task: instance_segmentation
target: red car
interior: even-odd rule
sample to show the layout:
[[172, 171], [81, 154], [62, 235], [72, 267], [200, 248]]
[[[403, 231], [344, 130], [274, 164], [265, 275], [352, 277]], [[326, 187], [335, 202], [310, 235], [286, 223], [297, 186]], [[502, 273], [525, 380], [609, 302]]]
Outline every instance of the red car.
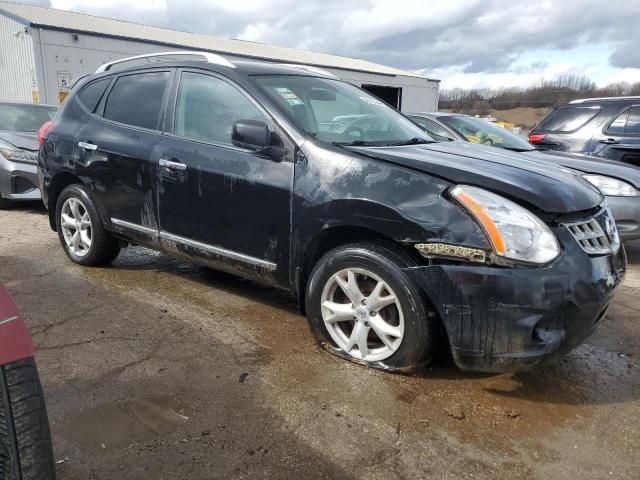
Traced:
[[55, 478], [54, 466], [49, 428], [44, 399], [34, 359], [34, 349], [29, 332], [9, 294], [0, 283], [0, 479], [15, 480], [29, 479], [50, 480]]

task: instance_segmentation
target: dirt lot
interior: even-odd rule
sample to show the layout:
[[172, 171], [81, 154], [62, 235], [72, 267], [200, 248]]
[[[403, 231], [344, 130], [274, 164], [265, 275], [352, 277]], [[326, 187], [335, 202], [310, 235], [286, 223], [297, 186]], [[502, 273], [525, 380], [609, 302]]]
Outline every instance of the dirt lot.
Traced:
[[59, 479], [348, 478], [432, 478], [639, 479], [640, 470], [640, 246], [629, 246], [630, 269], [608, 318], [591, 339], [559, 363], [529, 374], [492, 376], [460, 373], [445, 358], [415, 377], [392, 375], [349, 364], [318, 349], [290, 299], [277, 291], [137, 248], [123, 252], [111, 268], [81, 268], [67, 260], [47, 222], [44, 210], [36, 205], [0, 212], [0, 279], [14, 296], [33, 333], [48, 404]]

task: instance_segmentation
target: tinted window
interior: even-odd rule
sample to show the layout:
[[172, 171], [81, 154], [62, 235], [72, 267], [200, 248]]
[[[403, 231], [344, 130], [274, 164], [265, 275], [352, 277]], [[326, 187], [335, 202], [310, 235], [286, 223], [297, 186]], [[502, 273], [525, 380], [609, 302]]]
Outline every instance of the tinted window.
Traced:
[[175, 133], [181, 136], [204, 141], [227, 144], [232, 144], [231, 136], [233, 124], [238, 120], [254, 120], [267, 121], [263, 114], [258, 109], [244, 94], [227, 82], [218, 78], [207, 75], [189, 72], [184, 72], [182, 76], [177, 105], [175, 120]]
[[104, 114], [105, 118], [127, 124], [150, 129], [157, 129], [161, 110], [162, 100], [169, 76], [169, 72], [150, 72], [133, 75], [129, 75], [118, 78], [106, 101]]
[[551, 112], [539, 125], [535, 130], [553, 132], [572, 132], [580, 128], [599, 113], [600, 107], [561, 107]]
[[92, 83], [83, 88], [78, 95], [78, 97], [81, 102], [90, 112], [94, 112], [96, 107], [110, 82], [112, 78], [105, 78]]
[[57, 107], [40, 106], [34, 105], [10, 104], [0, 104], [0, 130], [4, 130], [28, 132], [33, 132], [38, 131], [42, 124], [52, 119], [57, 111]]
[[625, 131], [625, 133], [630, 134], [640, 134], [640, 107], [634, 107], [630, 109], [630, 110]]
[[611, 123], [607, 129], [607, 132], [614, 133], [623, 134], [625, 130], [627, 123], [627, 119], [629, 114], [629, 110], [626, 110], [621, 114]]
[[411, 119], [426, 131], [432, 137], [437, 140], [454, 140], [454, 137], [442, 127], [436, 123], [430, 120], [420, 117], [416, 117], [412, 116]]

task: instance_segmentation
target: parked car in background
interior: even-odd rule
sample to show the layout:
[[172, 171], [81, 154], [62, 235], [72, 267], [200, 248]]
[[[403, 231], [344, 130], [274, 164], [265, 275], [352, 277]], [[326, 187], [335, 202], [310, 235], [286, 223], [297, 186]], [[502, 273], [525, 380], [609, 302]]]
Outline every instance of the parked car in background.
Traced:
[[37, 186], [37, 165], [38, 151], [37, 132], [42, 125], [53, 118], [58, 107], [34, 104], [7, 102], [0, 102], [0, 209], [6, 208], [14, 202], [40, 199], [40, 192]]
[[463, 114], [434, 112], [428, 113], [409, 114], [409, 117], [434, 138], [466, 141], [488, 145], [524, 155], [537, 160], [573, 169], [582, 172], [584, 178], [602, 191], [616, 221], [622, 240], [631, 240], [640, 238], [640, 169], [624, 163], [582, 155], [550, 150], [540, 150], [514, 134], [488, 121]]
[[105, 64], [71, 91], [55, 120], [43, 127], [38, 176], [50, 222], [67, 256], [75, 263], [91, 266], [111, 262], [126, 243], [138, 244], [282, 288], [296, 296], [320, 345], [338, 356], [379, 369], [407, 372], [429, 362], [437, 345], [450, 346], [457, 365], [467, 370], [508, 371], [530, 368], [567, 352], [591, 334], [606, 314], [615, 288], [624, 276], [626, 260], [616, 227], [599, 191], [572, 171], [460, 142], [436, 142], [411, 121], [369, 93], [316, 67], [230, 60], [210, 53], [173, 52], [163, 61], [128, 67], [129, 58]]
[[611, 97], [577, 100], [554, 108], [530, 133], [528, 138], [529, 142], [541, 149], [580, 153], [592, 156], [612, 159], [640, 167], [640, 97]]
[[29, 332], [9, 294], [0, 282], [0, 480], [25, 480], [30, 479], [51, 480], [55, 478], [54, 465], [49, 427], [44, 398], [34, 358], [34, 350]]

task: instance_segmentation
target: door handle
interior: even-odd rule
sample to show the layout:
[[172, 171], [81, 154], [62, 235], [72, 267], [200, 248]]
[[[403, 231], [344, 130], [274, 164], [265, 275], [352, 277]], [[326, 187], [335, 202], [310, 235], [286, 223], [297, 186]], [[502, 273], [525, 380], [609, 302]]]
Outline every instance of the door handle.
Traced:
[[98, 146], [94, 144], [86, 142], [84, 142], [80, 141], [82, 142], [78, 142], [78, 146], [83, 149], [93, 151], [97, 150]]
[[600, 143], [608, 145], [618, 144], [620, 142], [612, 138], [608, 138], [610, 139], [600, 140], [599, 143]]
[[187, 169], [187, 165], [183, 163], [175, 161], [173, 161], [165, 159], [160, 159], [159, 161], [159, 165], [168, 169], [176, 170], [180, 170], [182, 171]]

